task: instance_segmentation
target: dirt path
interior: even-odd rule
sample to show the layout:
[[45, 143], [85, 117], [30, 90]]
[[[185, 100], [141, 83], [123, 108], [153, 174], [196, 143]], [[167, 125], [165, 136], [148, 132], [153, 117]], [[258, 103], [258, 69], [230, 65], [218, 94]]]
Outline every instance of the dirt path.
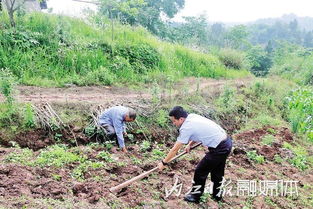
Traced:
[[[146, 86], [139, 90], [133, 90], [126, 87], [90, 86], [92, 87], [77, 87], [77, 86], [62, 88], [50, 88], [30, 86], [18, 86], [15, 98], [19, 102], [44, 103], [42, 102], [57, 103], [98, 103], [96, 104], [111, 103], [117, 101], [135, 101], [139, 99], [151, 99], [153, 94], [153, 86]], [[249, 78], [229, 80], [222, 80], [206, 79], [202, 78], [198, 79], [194, 78], [187, 78], [173, 86], [171, 93], [167, 92], [165, 88], [160, 88], [159, 96], [170, 96], [168, 95], [174, 96], [187, 91], [190, 93], [198, 91], [214, 91], [222, 87], [227, 84], [232, 85], [243, 85], [251, 79]], [[4, 97], [0, 95], [0, 102], [4, 101]]]

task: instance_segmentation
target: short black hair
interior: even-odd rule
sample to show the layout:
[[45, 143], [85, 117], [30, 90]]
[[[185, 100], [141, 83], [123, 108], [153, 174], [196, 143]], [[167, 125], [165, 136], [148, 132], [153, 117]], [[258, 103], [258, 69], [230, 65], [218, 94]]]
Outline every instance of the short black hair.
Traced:
[[174, 117], [176, 119], [178, 119], [182, 117], [185, 118], [187, 118], [188, 114], [183, 108], [184, 107], [179, 106], [175, 106], [175, 108], [174, 106], [170, 112], [169, 111], [169, 116]]
[[130, 119], [135, 120], [136, 118], [136, 111], [134, 109], [130, 108], [128, 108], [128, 115]]

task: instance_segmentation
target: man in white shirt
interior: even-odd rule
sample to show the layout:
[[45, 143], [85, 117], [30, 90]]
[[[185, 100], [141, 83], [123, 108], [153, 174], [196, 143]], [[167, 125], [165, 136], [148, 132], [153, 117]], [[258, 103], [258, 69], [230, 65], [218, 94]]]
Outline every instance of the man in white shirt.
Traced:
[[231, 137], [228, 137], [224, 129], [214, 122], [206, 118], [196, 114], [188, 114], [181, 106], [175, 106], [169, 113], [170, 119], [175, 126], [179, 128], [179, 135], [175, 144], [166, 157], [158, 165], [161, 171], [167, 163], [174, 157], [184, 144], [187, 144], [185, 151], [189, 152], [192, 145], [197, 142], [201, 142], [203, 146], [208, 147], [209, 151], [197, 165], [194, 175], [192, 191], [184, 199], [185, 201], [198, 203], [202, 194], [204, 191], [205, 184], [208, 174], [211, 173], [211, 179], [213, 183], [213, 199], [219, 202], [222, 198], [219, 188], [224, 175], [225, 164], [232, 147], [232, 141]]

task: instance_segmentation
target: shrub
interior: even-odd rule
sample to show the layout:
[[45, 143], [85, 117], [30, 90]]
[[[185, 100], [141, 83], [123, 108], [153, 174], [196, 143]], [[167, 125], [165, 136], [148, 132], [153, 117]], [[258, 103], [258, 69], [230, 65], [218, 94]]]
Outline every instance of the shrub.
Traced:
[[112, 85], [116, 79], [116, 77], [111, 71], [104, 67], [101, 67], [93, 71], [89, 71], [85, 77], [84, 78], [82, 83], [85, 85]]
[[229, 49], [227, 48], [225, 49], [221, 49], [218, 55], [219, 58], [222, 63], [228, 68], [238, 69], [242, 69], [247, 68], [247, 64], [245, 59], [245, 55], [241, 52], [233, 49]]
[[[126, 46], [124, 45], [119, 45], [117, 48], [115, 53], [119, 56], [123, 57], [128, 60], [131, 65], [137, 66], [133, 69], [138, 73], [145, 73], [144, 69], [152, 69], [155, 67], [157, 67], [160, 61], [160, 55], [157, 51], [156, 49], [149, 45], [144, 43], [139, 44]], [[142, 66], [143, 64], [144, 68], [138, 66]]]

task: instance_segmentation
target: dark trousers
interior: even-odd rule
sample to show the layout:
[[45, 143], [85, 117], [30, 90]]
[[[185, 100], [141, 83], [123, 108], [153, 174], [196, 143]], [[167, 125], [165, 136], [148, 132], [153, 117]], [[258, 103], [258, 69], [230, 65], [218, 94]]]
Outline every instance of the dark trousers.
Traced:
[[231, 137], [229, 137], [223, 141], [215, 148], [209, 148], [209, 151], [204, 157], [198, 164], [195, 171], [194, 175], [194, 179], [192, 194], [196, 195], [196, 196], [200, 197], [204, 191], [205, 187], [205, 183], [209, 173], [211, 173], [211, 179], [213, 183], [213, 198], [220, 200], [222, 195], [218, 196], [219, 191], [220, 191], [219, 187], [221, 186], [221, 182], [223, 178], [226, 160], [228, 156], [231, 151], [232, 145], [232, 141]]

